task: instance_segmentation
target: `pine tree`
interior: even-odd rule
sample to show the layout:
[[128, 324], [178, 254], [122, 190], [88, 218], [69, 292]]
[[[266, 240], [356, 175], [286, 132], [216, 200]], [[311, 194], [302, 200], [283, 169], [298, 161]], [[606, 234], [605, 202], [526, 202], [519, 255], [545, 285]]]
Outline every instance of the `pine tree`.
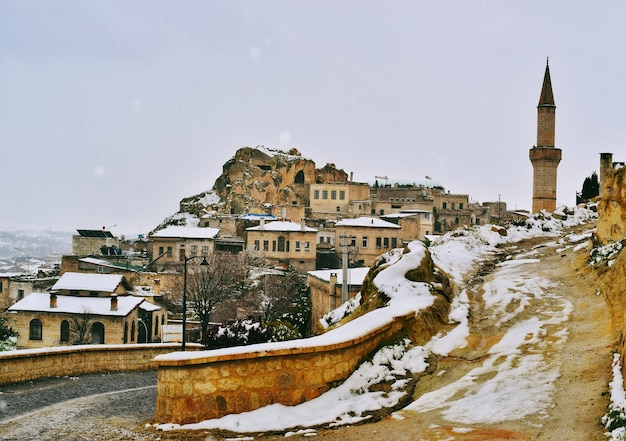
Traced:
[[583, 183], [582, 189], [577, 198], [577, 203], [584, 202], [591, 200], [600, 194], [600, 187], [597, 174], [594, 170], [590, 176], [586, 177]]

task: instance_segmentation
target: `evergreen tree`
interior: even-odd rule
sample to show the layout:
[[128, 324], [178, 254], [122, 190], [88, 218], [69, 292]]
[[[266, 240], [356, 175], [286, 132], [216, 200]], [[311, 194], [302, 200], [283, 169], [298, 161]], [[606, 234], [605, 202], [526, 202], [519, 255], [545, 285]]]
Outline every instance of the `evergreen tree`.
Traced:
[[599, 195], [600, 187], [597, 174], [594, 170], [591, 175], [585, 178], [582, 188], [581, 192], [577, 196], [577, 203], [588, 201]]

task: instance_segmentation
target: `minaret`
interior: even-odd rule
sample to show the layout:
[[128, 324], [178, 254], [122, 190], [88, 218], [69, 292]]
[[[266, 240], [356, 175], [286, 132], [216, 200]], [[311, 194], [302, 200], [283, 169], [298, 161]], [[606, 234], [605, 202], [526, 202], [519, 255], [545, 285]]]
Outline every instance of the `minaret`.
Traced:
[[554, 101], [548, 62], [547, 61], [541, 93], [538, 106], [537, 137], [537, 145], [530, 149], [529, 155], [533, 168], [533, 195], [532, 212], [536, 213], [545, 210], [549, 212], [555, 212], [556, 206], [557, 168], [562, 156], [562, 150], [554, 147], [555, 143], [555, 114], [556, 106]]

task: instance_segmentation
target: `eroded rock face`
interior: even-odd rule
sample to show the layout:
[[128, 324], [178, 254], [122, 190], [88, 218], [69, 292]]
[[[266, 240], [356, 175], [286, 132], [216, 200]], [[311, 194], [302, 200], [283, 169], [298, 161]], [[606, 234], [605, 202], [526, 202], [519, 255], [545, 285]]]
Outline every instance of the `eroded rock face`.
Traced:
[[601, 191], [600, 200], [598, 206], [598, 214], [597, 231], [596, 236], [599, 243], [603, 244], [620, 241], [626, 236], [626, 184], [625, 180], [626, 168], [622, 168], [615, 170], [606, 177], [605, 184]]
[[[185, 198], [180, 203], [180, 213], [188, 213], [198, 217], [204, 213], [212, 211], [221, 214], [267, 213], [269, 206], [293, 205], [305, 207], [309, 205], [309, 187], [311, 183], [348, 182], [347, 172], [336, 168], [335, 164], [327, 164], [318, 170], [314, 161], [304, 157], [295, 149], [284, 151], [261, 147], [241, 147], [231, 159], [224, 164], [222, 174], [216, 181], [212, 190]], [[173, 216], [172, 221], [181, 221], [185, 218]]]
[[[413, 282], [423, 282], [429, 284], [431, 293], [435, 298], [433, 305], [425, 310], [420, 311], [420, 318], [413, 321], [413, 329], [406, 331], [412, 333], [416, 342], [425, 343], [429, 337], [437, 333], [448, 321], [447, 317], [450, 309], [450, 303], [453, 297], [453, 289], [447, 275], [434, 264], [429, 251], [425, 249], [425, 254], [419, 265], [410, 269], [405, 273], [404, 277]], [[360, 304], [353, 312], [338, 323], [340, 325], [366, 314], [374, 310], [386, 306], [390, 299], [380, 292], [374, 283], [376, 276], [390, 265], [384, 258], [380, 258], [371, 268], [362, 283]], [[406, 248], [403, 253], [409, 252]]]

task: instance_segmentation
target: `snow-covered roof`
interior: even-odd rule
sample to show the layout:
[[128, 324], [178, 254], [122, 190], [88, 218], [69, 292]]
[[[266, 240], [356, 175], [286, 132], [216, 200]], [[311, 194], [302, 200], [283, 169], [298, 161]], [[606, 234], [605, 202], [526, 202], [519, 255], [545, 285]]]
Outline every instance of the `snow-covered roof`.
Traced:
[[75, 290], [107, 292], [113, 293], [119, 285], [123, 282], [124, 278], [122, 275], [114, 274], [99, 274], [83, 273], [65, 272], [52, 288], [53, 291], [62, 290]]
[[247, 228], [246, 231], [295, 231], [316, 232], [319, 230], [306, 226], [305, 225], [303, 230], [301, 223], [299, 223], [288, 221], [272, 221], [274, 222], [269, 222], [262, 225]]
[[267, 214], [264, 213], [260, 214], [249, 213], [249, 214], [242, 215], [241, 214], [240, 219], [247, 220], [260, 220], [262, 219], [272, 221], [277, 220], [277, 217]]
[[368, 217], [360, 217], [353, 219], [344, 219], [337, 222], [335, 226], [361, 227], [384, 228], [393, 228], [400, 229], [400, 226], [390, 222], [388, 222], [378, 218]]
[[111, 316], [126, 316], [145, 300], [144, 299], [132, 296], [121, 296], [117, 297], [117, 310], [111, 311], [111, 297], [85, 297], [57, 295], [57, 308], [50, 308], [50, 294], [44, 293], [32, 293], [9, 308], [8, 311], [30, 311], [56, 313], [63, 313], [80, 314], [87, 313], [96, 315]]
[[[343, 273], [342, 269], [330, 269], [326, 270], [320, 270], [310, 271], [307, 273], [326, 282], [330, 282], [330, 277], [333, 273], [337, 275], [337, 283], [342, 285], [343, 281]], [[360, 285], [371, 268], [367, 267], [361, 267], [359, 268], [348, 268], [348, 283], [355, 285]]]
[[90, 264], [117, 269], [122, 269], [132, 271], [136, 271], [135, 269], [131, 268], [126, 265], [122, 264], [118, 264], [104, 259], [100, 259], [91, 257], [88, 257], [79, 259], [80, 262], [88, 263]]
[[154, 233], [151, 237], [166, 238], [176, 238], [199, 239], [213, 239], [219, 234], [220, 230], [217, 228], [204, 227], [206, 228], [196, 227], [170, 226]]
[[151, 312], [158, 311], [162, 309], [161, 307], [153, 303], [146, 301], [145, 301], [139, 305], [139, 308], [145, 311]]

